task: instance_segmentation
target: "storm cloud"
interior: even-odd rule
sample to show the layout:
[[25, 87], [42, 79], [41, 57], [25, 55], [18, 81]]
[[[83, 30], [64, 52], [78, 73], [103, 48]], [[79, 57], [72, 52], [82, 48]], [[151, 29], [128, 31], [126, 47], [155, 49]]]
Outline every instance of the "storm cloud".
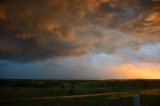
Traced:
[[[160, 10], [159, 1], [145, 0], [78, 0], [34, 0], [30, 1], [22, 0], [1, 0], [0, 3], [0, 60], [6, 60], [20, 62], [26, 62], [39, 61], [46, 60], [51, 58], [55, 58], [74, 57], [84, 55], [91, 53], [98, 53], [115, 54], [121, 56], [126, 51], [124, 50], [129, 50], [130, 52], [126, 57], [127, 57], [126, 61], [137, 59], [137, 61], [145, 61], [145, 57], [152, 58], [146, 54], [141, 56], [142, 49], [144, 45], [151, 45], [154, 43], [159, 43], [160, 39]], [[156, 54], [154, 61], [160, 62], [159, 61]]]

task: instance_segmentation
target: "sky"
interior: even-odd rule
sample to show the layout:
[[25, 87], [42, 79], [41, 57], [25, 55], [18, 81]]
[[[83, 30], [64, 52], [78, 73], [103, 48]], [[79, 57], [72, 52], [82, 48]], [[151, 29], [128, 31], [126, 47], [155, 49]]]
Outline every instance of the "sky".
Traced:
[[160, 0], [0, 0], [0, 79], [67, 79], [90, 80], [122, 79], [160, 79]]

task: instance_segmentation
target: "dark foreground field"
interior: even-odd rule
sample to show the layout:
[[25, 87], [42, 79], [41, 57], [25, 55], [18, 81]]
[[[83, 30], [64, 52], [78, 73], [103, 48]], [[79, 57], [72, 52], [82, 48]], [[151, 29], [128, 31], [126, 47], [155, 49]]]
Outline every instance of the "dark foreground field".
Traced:
[[95, 81], [80, 81], [76, 80], [72, 81], [46, 80], [0, 80], [0, 106], [134, 106], [133, 94], [134, 95], [138, 95], [140, 99], [140, 105], [143, 106], [160, 106], [160, 80], [117, 80]]

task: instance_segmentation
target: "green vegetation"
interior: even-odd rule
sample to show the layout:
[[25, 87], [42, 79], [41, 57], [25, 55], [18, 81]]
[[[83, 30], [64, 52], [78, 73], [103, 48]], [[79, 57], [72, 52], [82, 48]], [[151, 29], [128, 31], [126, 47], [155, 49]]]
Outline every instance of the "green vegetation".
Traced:
[[141, 106], [151, 106], [154, 102], [154, 106], [159, 106], [160, 104], [159, 97], [160, 99], [160, 80], [117, 80], [95, 81], [80, 81], [76, 80], [72, 81], [50, 80], [0, 80], [0, 105], [3, 106], [57, 106], [107, 106], [133, 106], [133, 97], [132, 97], [134, 93], [138, 93], [140, 96], [141, 102]]

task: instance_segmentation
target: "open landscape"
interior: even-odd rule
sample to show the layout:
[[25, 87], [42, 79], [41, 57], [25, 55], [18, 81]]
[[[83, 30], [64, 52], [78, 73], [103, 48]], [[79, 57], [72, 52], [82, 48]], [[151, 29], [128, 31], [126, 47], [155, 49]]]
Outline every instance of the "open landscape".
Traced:
[[0, 106], [160, 106], [160, 0], [0, 0]]
[[135, 106], [133, 96], [138, 93], [140, 101], [140, 106], [150, 106], [154, 104], [154, 106], [159, 106], [160, 104], [160, 80], [105, 80], [101, 81], [91, 80], [0, 80], [0, 105], [3, 106]]

